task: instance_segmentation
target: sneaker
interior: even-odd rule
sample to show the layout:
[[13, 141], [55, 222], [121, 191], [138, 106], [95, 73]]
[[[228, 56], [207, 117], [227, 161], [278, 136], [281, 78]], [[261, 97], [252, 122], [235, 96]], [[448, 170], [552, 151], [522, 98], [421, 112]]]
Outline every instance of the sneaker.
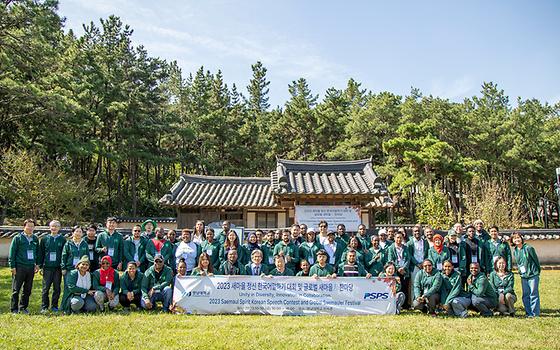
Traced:
[[57, 307], [53, 307], [52, 306], [51, 311], [55, 313], [59, 312], [59, 308]]
[[11, 313], [13, 314], [17, 314], [20, 312], [17, 310], [11, 310]]
[[28, 315], [26, 314], [29, 314], [29, 311], [25, 308], [24, 308], [20, 310], [20, 313]]
[[42, 309], [41, 309], [40, 313], [43, 315], [47, 314], [49, 310], [45, 308], [44, 308]]

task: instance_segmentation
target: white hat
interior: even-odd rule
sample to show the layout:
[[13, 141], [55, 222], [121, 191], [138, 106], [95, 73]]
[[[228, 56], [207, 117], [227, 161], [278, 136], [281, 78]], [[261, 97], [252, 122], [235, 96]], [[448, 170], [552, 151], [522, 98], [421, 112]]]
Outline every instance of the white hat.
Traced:
[[316, 232], [314, 228], [311, 227], [307, 229], [306, 233], [310, 233], [311, 232], [315, 233]]
[[385, 234], [387, 234], [387, 230], [385, 228], [381, 228], [378, 232], [378, 235]]

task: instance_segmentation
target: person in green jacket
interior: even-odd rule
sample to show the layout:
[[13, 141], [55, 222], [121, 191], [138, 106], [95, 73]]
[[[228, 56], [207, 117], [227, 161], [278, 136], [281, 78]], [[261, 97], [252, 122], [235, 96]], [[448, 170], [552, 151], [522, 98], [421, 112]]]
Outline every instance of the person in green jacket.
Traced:
[[327, 263], [329, 257], [327, 252], [322, 248], [317, 254], [317, 262], [310, 268], [309, 275], [315, 278], [323, 277], [332, 278], [336, 278], [336, 273], [332, 265]]
[[488, 233], [484, 228], [484, 222], [480, 219], [476, 219], [473, 223], [474, 228], [475, 226], [476, 236], [481, 242], [486, 242], [490, 239], [490, 235]]
[[434, 265], [435, 269], [440, 273], [443, 269], [443, 265], [444, 261], [451, 259], [450, 253], [448, 248], [444, 246], [444, 240], [442, 236], [438, 234], [433, 236], [433, 242], [434, 242], [433, 246], [429, 248], [428, 252], [428, 256], [427, 258], [431, 260]]
[[355, 236], [349, 239], [348, 245], [342, 254], [340, 263], [343, 263], [347, 261], [347, 252], [350, 250], [354, 250], [356, 255], [356, 259], [360, 265], [366, 267], [366, 258], [370, 256], [368, 256], [368, 250], [364, 248], [359, 239]]
[[219, 254], [220, 250], [220, 246], [219, 242], [214, 239], [215, 235], [214, 229], [210, 228], [206, 228], [206, 240], [203, 241], [201, 245], [201, 252], [207, 254], [210, 258], [211, 264], [214, 270], [218, 270], [220, 263], [220, 258]]
[[96, 242], [96, 250], [100, 257], [106, 256], [110, 256], [113, 265], [113, 269], [121, 270], [122, 266], [124, 243], [122, 235], [116, 230], [116, 218], [110, 216], [106, 221], [106, 229], [98, 235]]
[[300, 271], [296, 273], [296, 276], [301, 277], [309, 277], [310, 267], [311, 267], [310, 263], [306, 260], [305, 259], [301, 259], [300, 262]]
[[94, 298], [101, 312], [105, 310], [105, 303], [108, 302], [109, 309], [112, 310], [117, 306], [119, 302], [118, 293], [120, 289], [119, 278], [118, 272], [112, 267], [113, 263], [110, 256], [108, 255], [102, 257], [100, 262], [101, 268], [92, 273], [92, 281], [93, 287], [96, 291], [94, 295]]
[[492, 309], [497, 308], [497, 295], [488, 280], [485, 274], [481, 272], [479, 263], [470, 263], [470, 275], [467, 279], [467, 284], [468, 290], [471, 294], [471, 300], [473, 307], [477, 309], [482, 316], [492, 316], [493, 314]]
[[300, 259], [305, 260], [312, 265], [316, 262], [316, 254], [321, 248], [320, 244], [316, 241], [316, 234], [313, 228], [308, 228], [305, 237], [305, 241], [299, 247], [299, 255]]
[[[166, 261], [166, 265], [170, 267], [175, 275], [176, 274], [177, 258], [177, 248], [182, 242], [177, 239], [177, 234], [175, 230], [171, 229], [167, 231], [166, 238], [166, 245], [170, 245], [171, 251], [169, 255], [168, 261]], [[196, 246], [197, 254], [197, 258], [201, 251], [201, 249], [199, 245], [193, 242], [191, 243]], [[189, 229], [186, 229], [181, 230], [181, 236], [184, 231], [188, 232], [192, 242], [192, 235]]]
[[269, 270], [273, 269], [275, 267], [274, 262], [274, 249], [277, 242], [275, 242], [274, 235], [274, 231], [270, 230], [272, 231], [268, 231], [265, 237], [265, 241], [261, 244], [260, 248], [263, 253], [263, 260], [266, 265], [267, 265]]
[[514, 316], [515, 314], [515, 309], [514, 305], [517, 299], [514, 289], [514, 276], [512, 272], [507, 269], [507, 263], [505, 258], [500, 256], [494, 263], [495, 267], [489, 276], [489, 282], [498, 295], [498, 305], [497, 309], [500, 314]]
[[414, 309], [429, 313], [431, 315], [435, 315], [436, 306], [440, 303], [440, 290], [442, 283], [442, 278], [440, 273], [433, 268], [433, 262], [429, 259], [425, 259], [422, 264], [423, 268], [416, 276], [414, 282], [414, 297], [412, 305]]
[[[84, 255], [89, 255], [89, 250], [88, 243], [82, 238], [83, 234], [82, 229], [78, 226], [73, 227], [72, 238], [67, 243], [65, 239], [65, 244], [62, 251], [62, 256], [60, 264], [65, 281], [65, 284], [68, 275], [72, 270], [76, 269], [76, 265]], [[88, 264], [90, 267], [92, 266]]]
[[[15, 236], [11, 241], [8, 259], [8, 263], [11, 269], [12, 279], [11, 313], [23, 313], [28, 314], [29, 299], [32, 291], [34, 274], [39, 271], [38, 256], [39, 243], [38, 239], [33, 233], [35, 226], [35, 221], [32, 219], [25, 219], [23, 226], [23, 231]], [[19, 293], [23, 286], [23, 291], [20, 300]]]
[[132, 303], [138, 308], [141, 308], [141, 287], [144, 276], [142, 272], [138, 271], [135, 261], [129, 261], [127, 265], [127, 270], [121, 275], [120, 280], [120, 286], [119, 301], [125, 310], [129, 310]]
[[401, 288], [401, 279], [397, 273], [395, 264], [390, 261], [385, 264], [383, 272], [380, 273], [378, 277], [383, 278], [391, 278], [395, 281], [393, 292], [394, 290], [396, 301], [396, 314], [400, 314], [405, 301], [406, 297]]
[[88, 256], [84, 254], [78, 262], [75, 269], [67, 273], [66, 281], [61, 306], [63, 310], [66, 314], [85, 312], [95, 312], [97, 309], [97, 305], [94, 298], [95, 291], [92, 284], [92, 277], [89, 271], [90, 267]]
[[124, 241], [124, 260], [128, 271], [128, 263], [132, 262], [135, 264], [138, 271], [146, 271], [148, 265], [145, 252], [147, 240], [141, 233], [141, 226], [135, 225], [132, 230], [133, 235]]
[[155, 232], [154, 230], [158, 227], [157, 222], [151, 219], [146, 219], [141, 225], [142, 236], [147, 240], [149, 240], [155, 238]]
[[533, 247], [525, 243], [523, 238], [520, 233], [514, 232], [511, 237], [511, 243], [514, 247], [514, 257], [517, 264], [519, 273], [521, 277], [522, 289], [522, 299], [527, 317], [536, 317], [540, 316], [540, 309], [539, 282], [541, 269], [539, 260]]
[[346, 245], [348, 245], [351, 237], [346, 231], [346, 226], [343, 224], [338, 224], [337, 227], [337, 238], [341, 239]]
[[231, 229], [227, 235], [226, 239], [220, 248], [220, 256], [221, 262], [226, 262], [228, 258], [228, 253], [231, 249], [236, 250], [237, 255], [237, 259], [242, 267], [243, 266], [248, 263], [249, 259], [248, 253], [244, 247], [240, 244], [239, 239], [236, 232]]
[[229, 249], [227, 255], [227, 260], [222, 263], [218, 271], [218, 275], [246, 275], [246, 271], [244, 265], [238, 261], [238, 255], [236, 249]]
[[[61, 226], [59, 220], [54, 220], [49, 223], [50, 234], [42, 238], [39, 244], [38, 255], [38, 264], [43, 276], [42, 283], [42, 298], [41, 313], [47, 313], [50, 305], [52, 312], [58, 312], [58, 304], [61, 292], [61, 283], [62, 277], [61, 262], [62, 250], [67, 240], [59, 233]], [[49, 296], [51, 285], [53, 288], [51, 304], [49, 302]]]
[[463, 285], [466, 285], [467, 271], [465, 246], [465, 242], [458, 242], [458, 230], [462, 230], [461, 224], [460, 225], [450, 230], [446, 238], [445, 246], [448, 248], [450, 257], [449, 259], [453, 265], [455, 271], [461, 275]]
[[95, 247], [97, 239], [97, 225], [93, 224], [89, 224], [86, 231], [86, 236], [84, 240], [88, 245], [88, 255], [90, 262], [90, 272], [96, 271], [99, 267], [99, 255], [97, 252]]
[[251, 262], [245, 265], [245, 270], [247, 275], [256, 276], [260, 276], [267, 275], [269, 272], [268, 266], [263, 263], [263, 252], [259, 249], [254, 249], [251, 253]]
[[371, 246], [366, 257], [367, 262], [366, 263], [366, 267], [370, 273], [374, 276], [378, 276], [382, 272], [384, 271], [384, 267], [386, 263], [386, 251], [380, 247], [380, 237], [375, 235], [371, 237]]
[[164, 264], [164, 257], [160, 254], [156, 254], [154, 257], [154, 265], [148, 268], [142, 281], [142, 293], [141, 306], [143, 309], [150, 310], [155, 309], [157, 301], [161, 301], [163, 305], [163, 311], [169, 313], [172, 300], [173, 290], [172, 285], [173, 281], [171, 268], [165, 265]]
[[410, 252], [404, 243], [404, 238], [402, 233], [398, 232], [395, 235], [395, 242], [388, 247], [387, 252], [387, 261], [391, 261], [395, 264], [398, 274], [401, 280], [402, 288], [403, 291], [407, 297], [403, 306], [407, 308], [409, 304], [407, 299], [410, 294], [409, 289], [410, 277], [410, 273], [409, 269], [410, 265]]
[[294, 276], [294, 272], [286, 266], [286, 263], [283, 256], [281, 255], [276, 255], [275, 258], [275, 267], [269, 274], [269, 276]]
[[497, 226], [493, 226], [488, 230], [490, 231], [489, 238], [486, 242], [487, 246], [487, 250], [490, 257], [489, 262], [493, 267], [495, 263], [499, 257], [503, 257], [506, 261], [508, 271], [511, 271], [512, 265], [512, 254], [510, 249], [509, 244], [500, 239], [499, 235], [499, 231]]
[[458, 272], [454, 270], [454, 265], [450, 260], [445, 261], [443, 266], [442, 281], [440, 292], [440, 302], [443, 309], [447, 311], [448, 315], [457, 316], [465, 319], [468, 315], [468, 308], [471, 304], [471, 295], [464, 290], [461, 276]]
[[146, 254], [146, 258], [148, 267], [154, 266], [154, 257], [159, 254], [164, 257], [164, 262], [166, 266], [170, 266], [171, 258], [175, 259], [173, 253], [174, 248], [173, 244], [166, 240], [165, 235], [165, 231], [163, 227], [158, 227], [155, 231], [155, 237], [147, 241], [145, 250]]
[[369, 237], [368, 238], [367, 230], [366, 226], [364, 224], [360, 224], [358, 227], [358, 231], [356, 236], [360, 241], [361, 244], [364, 249], [368, 250], [371, 246], [371, 241]]
[[[198, 265], [192, 270], [191, 275], [194, 276], [214, 276], [214, 268], [211, 262], [210, 256], [206, 252], [202, 252], [198, 259]], [[179, 266], [183, 266], [186, 275], [187, 268], [185, 260], [181, 260], [178, 265], [178, 272], [179, 270]]]
[[328, 264], [335, 269], [339, 265], [341, 261], [342, 255], [346, 247], [345, 248], [344, 242], [340, 240], [336, 241], [335, 234], [333, 231], [329, 231], [327, 235], [327, 241], [323, 245], [323, 250], [327, 251], [328, 257]]
[[291, 270], [294, 271], [299, 263], [299, 249], [295, 244], [290, 241], [290, 231], [285, 229], [282, 233], [282, 239], [275, 247], [273, 252], [274, 256], [280, 255], [283, 256], [286, 262], [286, 267]]
[[[362, 277], [371, 278], [372, 274], [368, 272], [366, 272], [364, 267], [357, 259], [357, 252], [351, 248], [350, 250], [346, 250], [346, 257], [345, 262], [341, 262], [338, 267], [338, 276], [347, 277]], [[352, 240], [356, 239], [354, 236]]]

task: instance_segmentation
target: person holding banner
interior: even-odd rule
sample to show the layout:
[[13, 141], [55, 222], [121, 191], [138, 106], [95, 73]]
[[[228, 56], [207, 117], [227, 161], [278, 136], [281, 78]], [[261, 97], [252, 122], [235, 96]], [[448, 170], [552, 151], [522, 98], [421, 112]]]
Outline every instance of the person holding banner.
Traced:
[[372, 244], [370, 248], [366, 257], [366, 267], [370, 273], [374, 276], [378, 276], [380, 273], [384, 271], [384, 266], [386, 263], [386, 251], [380, 247], [380, 240], [379, 236], [371, 236], [371, 242]]
[[94, 297], [96, 303], [101, 311], [104, 311], [106, 302], [108, 302], [109, 309], [112, 310], [118, 305], [119, 301], [118, 294], [120, 286], [119, 283], [119, 274], [112, 266], [114, 265], [109, 254], [101, 258], [101, 268], [92, 273], [93, 289], [96, 290]]
[[227, 260], [222, 263], [219, 268], [218, 275], [247, 275], [244, 266], [238, 260], [238, 255], [236, 249], [230, 249], [227, 253]]
[[115, 217], [109, 217], [106, 221], [106, 229], [98, 235], [96, 242], [96, 250], [100, 257], [110, 256], [113, 266], [111, 266], [113, 269], [122, 270], [123, 249], [124, 245], [122, 236], [116, 229], [117, 222]]
[[251, 254], [251, 263], [246, 264], [245, 268], [247, 275], [256, 276], [260, 276], [268, 274], [269, 271], [268, 266], [262, 263], [263, 259], [263, 252], [259, 249], [254, 249]]
[[328, 257], [328, 253], [324, 249], [320, 249], [317, 254], [317, 262], [310, 269], [309, 275], [315, 278], [323, 277], [332, 278], [336, 278], [336, 274], [334, 270], [333, 266], [327, 263]]
[[281, 255], [276, 255], [275, 258], [275, 268], [270, 272], [269, 276], [294, 276], [294, 271], [286, 267], [286, 264], [283, 256]]
[[519, 273], [521, 277], [522, 289], [522, 299], [527, 317], [536, 317], [540, 316], [540, 307], [539, 284], [541, 268], [539, 260], [533, 247], [525, 243], [523, 238], [520, 233], [514, 232], [511, 237], [511, 243], [514, 247], [514, 255], [518, 268]]
[[316, 258], [316, 253], [322, 248], [316, 240], [316, 234], [313, 228], [309, 228], [306, 233], [306, 241], [302, 243], [299, 247], [299, 255], [300, 259], [305, 260], [311, 265], [315, 264]]
[[201, 247], [201, 252], [206, 253], [210, 257], [210, 261], [213, 268], [215, 270], [219, 269], [220, 261], [219, 256], [220, 246], [219, 242], [214, 239], [215, 234], [214, 229], [210, 228], [206, 228], [206, 240], [202, 242]]
[[[339, 263], [338, 272], [338, 276], [349, 277], [362, 277], [371, 278], [372, 274], [365, 271], [364, 267], [357, 259], [357, 252], [350, 247], [350, 250], [346, 250], [346, 257], [345, 262]], [[355, 236], [350, 240], [355, 240], [359, 243]]]
[[164, 265], [164, 257], [160, 254], [156, 254], [154, 257], [154, 265], [147, 270], [142, 281], [142, 297], [141, 304], [142, 308], [149, 310], [155, 309], [157, 301], [161, 301], [163, 305], [163, 312], [170, 312], [169, 307], [171, 303], [173, 291], [172, 284], [172, 271], [170, 267]]
[[448, 248], [444, 246], [444, 240], [442, 236], [437, 234], [433, 236], [433, 241], [434, 245], [429, 249], [427, 258], [431, 260], [435, 267], [438, 272], [441, 272], [443, 269], [443, 262], [450, 259], [450, 253]]
[[310, 267], [311, 267], [310, 263], [306, 260], [305, 259], [301, 259], [300, 262], [300, 270], [296, 275], [296, 276], [301, 277], [309, 277]]
[[454, 264], [448, 260], [443, 263], [442, 284], [440, 291], [440, 300], [443, 309], [447, 311], [448, 315], [457, 316], [465, 319], [468, 315], [468, 308], [471, 304], [471, 296], [468, 292], [464, 291], [461, 274], [454, 270]]
[[137, 264], [133, 261], [129, 261], [127, 265], [127, 269], [120, 278], [120, 286], [119, 301], [125, 310], [129, 310], [132, 303], [139, 309], [141, 308], [141, 287], [143, 280], [144, 276], [142, 272], [138, 271]]
[[438, 271], [433, 269], [433, 262], [429, 259], [425, 259], [422, 264], [423, 270], [419, 271], [416, 276], [414, 282], [414, 297], [412, 305], [413, 308], [428, 313], [434, 317], [436, 314], [436, 307], [440, 302], [440, 291], [442, 283], [442, 279], [441, 275]]
[[498, 295], [498, 305], [497, 310], [502, 315], [515, 316], [515, 309], [514, 305], [517, 299], [514, 289], [514, 276], [512, 272], [507, 269], [507, 263], [504, 257], [500, 256], [494, 263], [494, 269], [489, 277], [489, 281], [492, 286]]
[[395, 282], [396, 304], [396, 314], [400, 314], [402, 308], [406, 298], [405, 294], [401, 291], [401, 280], [396, 271], [395, 263], [391, 262], [386, 263], [384, 267], [384, 271], [379, 274], [379, 277], [384, 278], [394, 278]]
[[201, 253], [201, 247], [197, 244], [191, 241], [191, 232], [187, 229], [182, 229], [181, 234], [181, 238], [182, 240], [177, 247], [175, 253], [175, 267], [181, 259], [185, 259], [184, 260], [187, 266], [187, 275], [190, 275], [197, 264], [199, 257]]
[[332, 231], [328, 231], [328, 238], [327, 242], [323, 246], [323, 250], [327, 251], [328, 257], [328, 264], [332, 266], [333, 269], [339, 265], [345, 248], [340, 241], [336, 241], [335, 237], [335, 233]]
[[[195, 276], [214, 276], [214, 269], [211, 263], [210, 256], [206, 252], [202, 252], [198, 259], [198, 264], [192, 271], [190, 275]], [[178, 264], [182, 262], [185, 266], [185, 274], [187, 274], [187, 266], [184, 260], [180, 260]]]
[[[67, 275], [76, 268], [77, 264], [84, 255], [88, 256], [89, 252], [88, 244], [82, 238], [82, 229], [78, 226], [74, 226], [72, 234], [72, 239], [65, 242], [62, 252], [61, 257], [60, 266], [62, 270], [62, 274], [66, 284]], [[88, 269], [90, 264], [88, 263]]]
[[489, 230], [490, 232], [489, 236], [490, 238], [486, 241], [488, 254], [489, 254], [490, 262], [493, 266], [499, 257], [503, 257], [505, 260], [507, 265], [506, 267], [508, 271], [511, 271], [512, 265], [512, 254], [509, 246], [506, 242], [502, 241], [499, 237], [499, 231], [497, 226], [492, 226]]
[[299, 252], [298, 248], [295, 244], [290, 241], [290, 231], [284, 230], [282, 233], [282, 241], [278, 243], [275, 247], [273, 252], [274, 256], [280, 255], [284, 257], [286, 263], [286, 267], [293, 271], [297, 268], [296, 267], [299, 262]]
[[242, 267], [247, 264], [249, 259], [248, 254], [246, 250], [239, 242], [238, 236], [235, 231], [231, 230], [228, 233], [225, 241], [220, 249], [220, 258], [222, 262], [227, 262], [228, 256], [230, 250], [236, 250], [237, 259]]
[[480, 313], [481, 315], [486, 317], [493, 315], [492, 309], [496, 308], [498, 303], [497, 300], [498, 298], [496, 293], [489, 282], [485, 274], [481, 272], [479, 263], [474, 262], [470, 264], [470, 271], [471, 273], [467, 280], [468, 291], [472, 294], [471, 298], [472, 304]]
[[145, 271], [147, 268], [147, 263], [145, 249], [147, 241], [147, 238], [141, 235], [141, 226], [135, 225], [132, 230], [133, 235], [124, 241], [124, 251], [125, 263], [128, 267], [128, 262], [134, 262], [136, 266], [139, 271]]

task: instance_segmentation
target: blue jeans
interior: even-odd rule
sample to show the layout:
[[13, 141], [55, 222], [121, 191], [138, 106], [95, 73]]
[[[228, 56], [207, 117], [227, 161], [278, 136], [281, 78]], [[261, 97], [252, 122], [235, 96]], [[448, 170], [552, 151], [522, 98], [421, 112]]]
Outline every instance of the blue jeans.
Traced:
[[[152, 309], [155, 309], [155, 305], [157, 301], [161, 301], [163, 305], [163, 311], [168, 312], [169, 312], [169, 307], [171, 303], [172, 300], [173, 290], [170, 286], [167, 286], [161, 291], [154, 292], [150, 298], [150, 301], [152, 305]], [[141, 305], [143, 309], [146, 309], [146, 304], [144, 299], [141, 300]]]
[[540, 276], [536, 276], [531, 278], [521, 278], [522, 288], [522, 301], [525, 309], [526, 315], [531, 317], [540, 316], [540, 300], [538, 287], [539, 283]]
[[471, 298], [465, 297], [456, 297], [451, 301], [450, 306], [448, 310], [448, 314], [461, 317], [467, 317], [468, 313], [467, 309], [471, 304]]
[[471, 297], [471, 301], [474, 308], [475, 308], [479, 311], [481, 315], [486, 316], [492, 316], [493, 314], [492, 309], [496, 308], [497, 304], [497, 300], [487, 297], [480, 297], [473, 294]]

